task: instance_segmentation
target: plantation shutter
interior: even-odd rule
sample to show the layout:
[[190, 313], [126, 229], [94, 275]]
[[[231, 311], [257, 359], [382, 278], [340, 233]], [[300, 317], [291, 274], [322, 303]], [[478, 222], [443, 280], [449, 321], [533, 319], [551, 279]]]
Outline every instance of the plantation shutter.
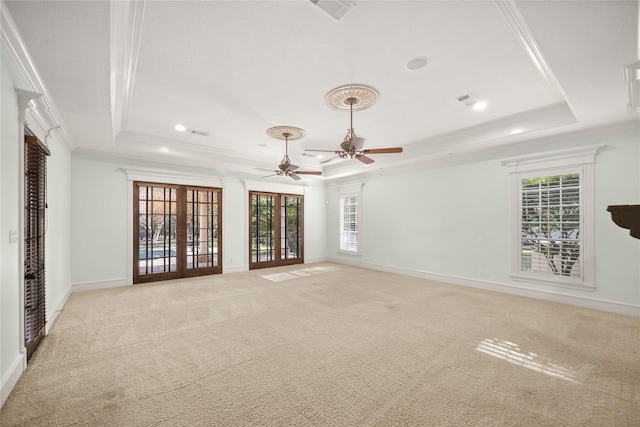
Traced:
[[355, 196], [346, 196], [340, 198], [340, 250], [358, 252], [357, 214], [358, 204], [358, 198]]
[[581, 277], [581, 231], [580, 173], [569, 173], [561, 175], [530, 177], [521, 180], [521, 271], [577, 278]]
[[45, 239], [46, 179], [46, 156], [50, 154], [50, 150], [34, 136], [25, 136], [25, 181], [24, 185], [25, 193], [24, 231], [25, 241], [24, 252], [25, 292], [25, 343], [28, 359], [30, 357], [44, 335], [46, 322], [45, 313]]
[[339, 250], [355, 254], [359, 254], [360, 250], [360, 229], [361, 207], [361, 184], [355, 184], [347, 186], [338, 187], [339, 201]]

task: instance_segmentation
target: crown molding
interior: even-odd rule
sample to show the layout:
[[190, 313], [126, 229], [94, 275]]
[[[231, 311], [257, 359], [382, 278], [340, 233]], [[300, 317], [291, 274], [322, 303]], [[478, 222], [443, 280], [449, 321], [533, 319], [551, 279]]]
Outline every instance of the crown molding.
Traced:
[[251, 191], [275, 193], [287, 194], [304, 195], [306, 190], [306, 186], [301, 184], [285, 184], [263, 181], [247, 180], [243, 180], [245, 187], [246, 191]]
[[113, 144], [115, 145], [117, 136], [122, 132], [126, 132], [128, 128], [128, 123], [137, 67], [145, 4], [146, 0], [111, 1], [110, 28], [111, 45], [110, 52], [110, 64], [111, 106], [113, 134]]
[[555, 76], [529, 28], [521, 14], [514, 0], [494, 0], [494, 3], [502, 15], [520, 43], [548, 85], [554, 93], [558, 102], [563, 102], [568, 103], [566, 95], [559, 82]]
[[[172, 138], [161, 137], [137, 132], [121, 132], [117, 137], [115, 149], [136, 149], [148, 152], [153, 151], [165, 155], [182, 156], [191, 158], [190, 162], [206, 162], [207, 166], [216, 165], [220, 168], [233, 168], [233, 164], [240, 166], [253, 168], [257, 167], [276, 168], [278, 163], [272, 163], [257, 155], [250, 155], [235, 150], [223, 149], [204, 144]], [[317, 169], [318, 165], [296, 161], [297, 165], [304, 169]], [[166, 148], [164, 152], [159, 151], [161, 147]]]
[[53, 129], [61, 127], [60, 136], [71, 152], [77, 147], [72, 137], [66, 130], [66, 126], [50, 94], [45, 85], [29, 52], [5, 3], [3, 1], [0, 5], [0, 32], [2, 40], [18, 70], [28, 86], [28, 91], [37, 93], [43, 96], [31, 100], [30, 107], [26, 113], [26, 120], [30, 127], [44, 134]]
[[509, 168], [510, 173], [514, 173], [527, 172], [533, 170], [539, 170], [545, 168], [554, 168], [590, 164], [595, 163], [596, 154], [606, 146], [606, 144], [598, 144], [589, 146], [532, 154], [503, 160], [501, 164]]
[[183, 185], [196, 185], [206, 187], [223, 188], [223, 179], [217, 176], [211, 176], [207, 175], [159, 169], [122, 167], [121, 170], [125, 173], [127, 181], [135, 181], [170, 184]]

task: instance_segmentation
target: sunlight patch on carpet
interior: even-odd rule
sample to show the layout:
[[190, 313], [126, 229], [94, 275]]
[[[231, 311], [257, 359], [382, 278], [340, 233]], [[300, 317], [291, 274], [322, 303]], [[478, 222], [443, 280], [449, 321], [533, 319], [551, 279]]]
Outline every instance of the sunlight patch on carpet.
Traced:
[[263, 275], [262, 277], [269, 280], [276, 282], [280, 282], [297, 278], [315, 275], [337, 270], [337, 268], [331, 267], [312, 267], [303, 269], [280, 273], [276, 273], [268, 275]]
[[576, 375], [569, 369], [541, 359], [541, 357], [535, 353], [529, 352], [525, 354], [517, 344], [508, 341], [496, 339], [485, 339], [477, 346], [476, 350], [520, 366], [558, 378], [573, 382], [579, 382]]

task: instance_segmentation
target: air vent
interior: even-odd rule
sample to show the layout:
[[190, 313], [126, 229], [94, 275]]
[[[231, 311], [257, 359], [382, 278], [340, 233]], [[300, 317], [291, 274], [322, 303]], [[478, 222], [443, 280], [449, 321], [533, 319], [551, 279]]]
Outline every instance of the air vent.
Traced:
[[209, 136], [210, 134], [210, 132], [203, 131], [201, 130], [191, 129], [187, 129], [187, 133], [188, 131], [189, 133], [203, 136]]
[[473, 94], [467, 94], [457, 98], [457, 101], [462, 103], [463, 104], [468, 107], [471, 107], [476, 104], [478, 100], [477, 99]]
[[320, 155], [311, 154], [306, 152], [304, 152], [300, 155], [313, 158], [322, 158], [322, 156]]
[[339, 21], [351, 8], [355, 6], [355, 2], [347, 0], [311, 0], [309, 1], [327, 13], [337, 21]]
[[476, 111], [480, 111], [484, 110], [487, 106], [487, 102], [483, 100], [479, 100], [475, 95], [470, 93], [457, 98], [457, 101], [468, 107], [470, 107]]

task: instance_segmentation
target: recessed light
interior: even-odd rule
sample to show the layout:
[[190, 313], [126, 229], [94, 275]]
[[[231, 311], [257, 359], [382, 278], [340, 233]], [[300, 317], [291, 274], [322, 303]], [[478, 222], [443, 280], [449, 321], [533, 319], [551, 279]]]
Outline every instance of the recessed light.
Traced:
[[429, 58], [422, 56], [421, 57], [417, 57], [412, 59], [406, 64], [405, 68], [410, 71], [416, 71], [421, 69], [427, 66], [429, 62]]
[[182, 125], [178, 124], [179, 125], [176, 125], [174, 129], [181, 132], [186, 131], [186, 127]]
[[487, 107], [487, 103], [483, 101], [479, 101], [475, 103], [472, 108], [477, 111], [481, 111], [485, 109]]
[[169, 151], [170, 150], [166, 147], [161, 147], [160, 150], [162, 153], [168, 153]]
[[316, 158], [321, 159], [325, 157], [322, 155], [317, 155]]

